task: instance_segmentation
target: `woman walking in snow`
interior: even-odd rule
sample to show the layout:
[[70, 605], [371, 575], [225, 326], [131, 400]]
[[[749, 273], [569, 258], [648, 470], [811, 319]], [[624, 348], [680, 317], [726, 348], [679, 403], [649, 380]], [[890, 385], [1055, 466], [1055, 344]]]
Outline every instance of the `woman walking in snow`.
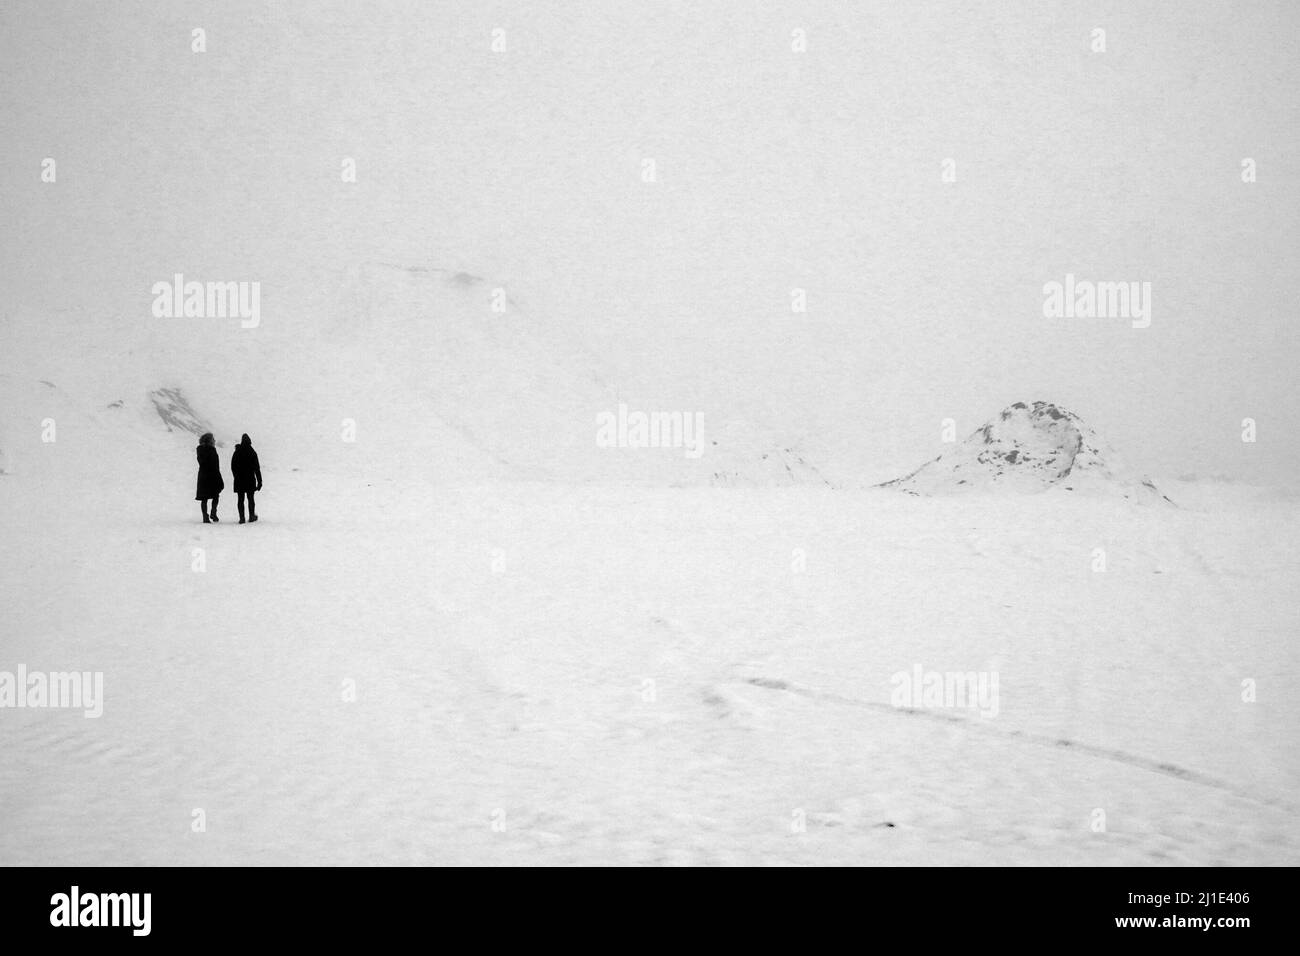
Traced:
[[[201, 436], [196, 452], [199, 467], [195, 499], [200, 501], [204, 523], [218, 522], [217, 510], [220, 492], [224, 489], [224, 481], [220, 472], [218, 455], [212, 433], [206, 433]], [[209, 498], [212, 502], [210, 518], [207, 503]]]
[[255, 509], [254, 493], [262, 489], [262, 479], [259, 460], [256, 452], [253, 448], [249, 436], [245, 433], [232, 455], [231, 462], [233, 489], [237, 495], [237, 504], [240, 524], [245, 523], [244, 499], [247, 495], [248, 507], [248, 522], [254, 522], [258, 520]]

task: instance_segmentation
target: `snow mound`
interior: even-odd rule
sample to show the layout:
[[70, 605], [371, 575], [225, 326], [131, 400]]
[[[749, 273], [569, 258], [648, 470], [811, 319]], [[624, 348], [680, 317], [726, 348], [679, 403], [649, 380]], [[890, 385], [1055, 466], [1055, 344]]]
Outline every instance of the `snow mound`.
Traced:
[[1077, 415], [1054, 404], [1038, 400], [1030, 405], [1020, 402], [1010, 405], [959, 445], [907, 475], [881, 485], [919, 496], [975, 491], [1008, 491], [1018, 493], [1058, 492], [1121, 497], [1132, 501], [1169, 501], [1149, 478], [1133, 478], [1124, 471], [1117, 457]]

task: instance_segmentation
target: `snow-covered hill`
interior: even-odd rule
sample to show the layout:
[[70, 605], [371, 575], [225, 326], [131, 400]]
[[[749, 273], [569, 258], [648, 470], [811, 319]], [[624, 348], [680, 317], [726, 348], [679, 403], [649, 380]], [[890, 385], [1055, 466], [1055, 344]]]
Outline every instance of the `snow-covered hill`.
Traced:
[[736, 487], [753, 488], [794, 486], [829, 487], [833, 485], [799, 447], [784, 443], [770, 430], [759, 427], [744, 419], [730, 419], [713, 426], [710, 439], [710, 484], [721, 487]]
[[1020, 493], [1058, 492], [1117, 497], [1140, 502], [1169, 501], [1149, 478], [1136, 478], [1127, 474], [1115, 455], [1077, 415], [1052, 403], [1036, 401], [1031, 404], [1015, 402], [952, 449], [909, 474], [881, 485], [918, 495], [929, 495], [965, 492], [1010, 491]]
[[409, 428], [436, 427], [494, 463], [499, 473], [526, 479], [589, 474], [592, 466], [600, 463], [595, 441], [595, 412], [612, 402], [614, 391], [597, 377], [595, 362], [561, 332], [521, 310], [504, 284], [461, 271], [368, 262], [348, 271], [328, 341], [353, 355], [370, 357], [374, 363], [362, 370], [362, 387], [378, 393], [400, 392], [375, 410], [380, 418], [389, 414], [406, 419]]
[[[402, 395], [384, 403], [385, 413], [416, 409], [428, 421], [492, 461], [498, 476], [583, 482], [615, 481], [670, 486], [714, 484], [761, 486], [825, 483], [816, 466], [757, 424], [735, 418], [727, 408], [661, 408], [620, 387], [605, 370], [597, 352], [578, 339], [564, 317], [544, 319], [521, 306], [506, 283], [461, 271], [424, 266], [368, 262], [347, 271], [329, 336], [330, 345], [373, 360], [362, 372], [363, 388], [377, 393], [399, 386]], [[699, 422], [681, 441], [658, 443], [652, 429], [641, 444], [628, 436], [627, 419], [639, 416]], [[607, 416], [621, 420], [622, 442], [601, 441], [599, 423]]]
[[[38, 314], [9, 316], [3, 330], [7, 360], [0, 372], [0, 471], [8, 473], [51, 454], [38, 423], [54, 419], [58, 442], [77, 444], [76, 463], [96, 472], [123, 454], [188, 468], [195, 437], [211, 429], [222, 447], [248, 432], [275, 459], [311, 473], [349, 474], [364, 481], [403, 478], [458, 484], [485, 480], [605, 482], [668, 486], [723, 484], [756, 487], [825, 483], [817, 464], [757, 423], [739, 420], [726, 408], [660, 407], [620, 388], [567, 323], [530, 314], [504, 283], [461, 271], [368, 261], [346, 270], [333, 289], [334, 309], [321, 317], [270, 317], [255, 331], [200, 320], [86, 316], [55, 323]], [[636, 433], [637, 419], [672, 422], [681, 434]], [[620, 441], [602, 441], [601, 421], [622, 416]]]

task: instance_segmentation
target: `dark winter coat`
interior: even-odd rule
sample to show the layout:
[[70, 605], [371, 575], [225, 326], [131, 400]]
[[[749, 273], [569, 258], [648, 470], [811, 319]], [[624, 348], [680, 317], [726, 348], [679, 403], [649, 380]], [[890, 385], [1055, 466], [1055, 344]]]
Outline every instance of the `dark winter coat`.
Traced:
[[234, 492], [247, 492], [260, 490], [262, 485], [262, 479], [259, 460], [256, 452], [250, 444], [241, 443], [235, 447], [231, 460], [230, 467], [232, 474]]
[[214, 446], [201, 444], [195, 449], [199, 467], [197, 482], [195, 500], [211, 499], [217, 497], [225, 487], [223, 478], [220, 472], [218, 452]]

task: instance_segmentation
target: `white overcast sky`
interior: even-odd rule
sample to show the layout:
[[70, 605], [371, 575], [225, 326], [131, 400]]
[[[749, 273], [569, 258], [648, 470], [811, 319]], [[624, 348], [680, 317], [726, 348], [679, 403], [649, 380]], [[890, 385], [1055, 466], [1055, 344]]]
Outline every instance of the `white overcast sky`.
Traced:
[[[582, 339], [646, 405], [757, 419], [824, 458], [884, 480], [937, 455], [941, 418], [953, 417], [964, 435], [1012, 400], [1055, 399], [1081, 415], [1132, 464], [1159, 475], [1220, 472], [1251, 480], [1290, 482], [1300, 461], [1296, 254], [1300, 247], [1300, 5], [1293, 2], [953, 3], [590, 2], [584, 3], [93, 3], [7, 0], [0, 8], [0, 269], [7, 310], [48, 313], [52, 322], [147, 323], [152, 283], [180, 271], [196, 279], [261, 280], [267, 334], [306, 334], [333, 306], [342, 269], [371, 258], [463, 269], [503, 282], [556, 337]], [[1152, 283], [1152, 327], [1138, 330], [1122, 319], [1044, 319], [1042, 285], [1065, 277]], [[790, 314], [790, 289], [807, 289], [808, 314]], [[340, 183], [340, 160], [355, 156], [359, 182]], [[42, 158], [57, 159], [58, 184], [40, 183]], [[1242, 418], [1258, 420], [1259, 442], [1240, 442]], [[207, 30], [207, 53], [190, 53], [191, 28]], [[1258, 182], [1241, 182], [1242, 158], [1256, 160]], [[645, 158], [657, 161], [658, 182], [640, 181]], [[507, 52], [491, 52], [493, 29], [505, 29]], [[806, 31], [807, 52], [791, 51], [793, 29]], [[946, 157], [956, 161], [957, 182], [940, 181]], [[1106, 52], [1089, 49], [1096, 27], [1106, 30]]]

